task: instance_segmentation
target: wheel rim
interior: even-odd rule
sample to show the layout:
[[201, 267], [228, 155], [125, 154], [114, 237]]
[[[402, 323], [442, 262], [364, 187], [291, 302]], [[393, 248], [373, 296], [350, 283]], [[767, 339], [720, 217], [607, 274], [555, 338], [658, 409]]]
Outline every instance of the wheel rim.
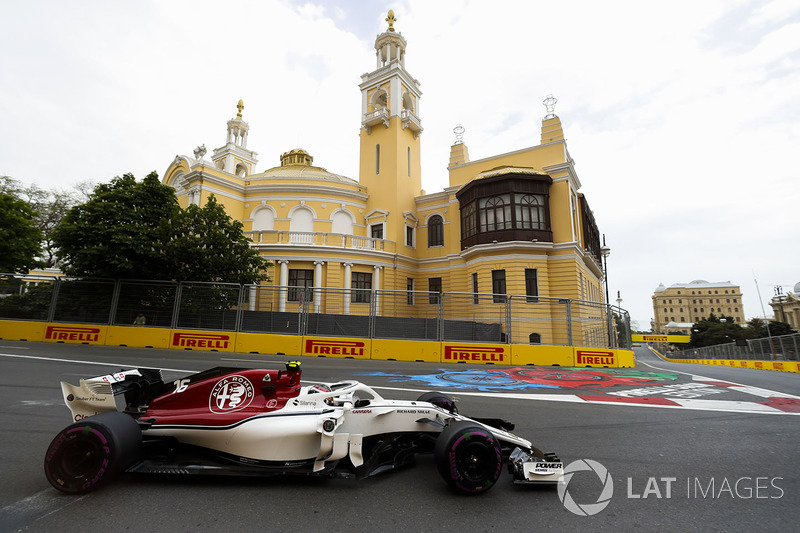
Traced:
[[464, 477], [468, 481], [472, 483], [482, 484], [491, 478], [491, 474], [493, 470], [491, 459], [493, 452], [484, 442], [476, 441], [466, 442], [463, 449], [459, 455], [458, 466]]
[[99, 442], [92, 438], [79, 438], [65, 446], [60, 465], [60, 469], [64, 476], [74, 480], [84, 479], [95, 474], [102, 462], [103, 456]]

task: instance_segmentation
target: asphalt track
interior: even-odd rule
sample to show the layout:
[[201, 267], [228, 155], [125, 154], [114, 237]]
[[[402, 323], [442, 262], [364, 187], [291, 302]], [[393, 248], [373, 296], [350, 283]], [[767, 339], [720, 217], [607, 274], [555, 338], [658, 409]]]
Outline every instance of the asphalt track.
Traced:
[[800, 437], [800, 376], [787, 373], [669, 363], [643, 348], [637, 348], [637, 368], [629, 370], [463, 365], [302, 358], [304, 381], [332, 381], [354, 378], [373, 386], [386, 397], [415, 398], [424, 390], [443, 390], [457, 399], [461, 413], [476, 416], [501, 416], [517, 423], [515, 432], [547, 451], [557, 452], [567, 466], [589, 465], [609, 475], [605, 485], [592, 469], [573, 472], [563, 495], [583, 517], [567, 509], [556, 490], [514, 486], [505, 474], [490, 492], [477, 498], [450, 494], [428, 457], [420, 458], [416, 467], [360, 481], [298, 478], [239, 479], [127, 476], [97, 492], [81, 497], [63, 496], [49, 486], [41, 470], [44, 452], [55, 433], [71, 421], [57, 384], [137, 366], [160, 367], [166, 380], [214, 366], [279, 367], [291, 357], [0, 341], [0, 418], [4, 429], [0, 449], [3, 482], [0, 492], [0, 531], [205, 531], [259, 529], [274, 531], [530, 531], [534, 530], [579, 531], [659, 530], [676, 531], [795, 531], [800, 517], [800, 467], [795, 457]]

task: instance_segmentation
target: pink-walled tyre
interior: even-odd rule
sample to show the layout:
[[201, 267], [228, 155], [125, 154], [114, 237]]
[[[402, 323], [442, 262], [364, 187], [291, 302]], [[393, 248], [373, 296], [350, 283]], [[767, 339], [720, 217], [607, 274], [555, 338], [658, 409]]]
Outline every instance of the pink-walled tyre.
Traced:
[[45, 474], [49, 482], [57, 489], [68, 494], [83, 494], [97, 489], [111, 481], [125, 469], [138, 459], [141, 448], [141, 431], [135, 420], [122, 412], [108, 412], [89, 417], [62, 430], [52, 441], [47, 451], [44, 463]]
[[503, 461], [500, 446], [495, 437], [486, 429], [470, 421], [461, 421], [449, 424], [442, 432], [437, 439], [435, 450], [435, 460], [439, 473], [450, 488], [459, 493], [475, 495], [483, 493], [491, 489], [501, 474]]
[[416, 400], [431, 403], [453, 414], [459, 413], [456, 405], [452, 398], [442, 393], [433, 391], [435, 392], [425, 392]]

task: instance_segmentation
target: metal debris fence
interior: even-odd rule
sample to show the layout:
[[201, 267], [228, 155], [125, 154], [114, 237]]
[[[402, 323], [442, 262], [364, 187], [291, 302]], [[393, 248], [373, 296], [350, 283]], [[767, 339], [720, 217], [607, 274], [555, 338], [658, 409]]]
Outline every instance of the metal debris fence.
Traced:
[[630, 349], [630, 318], [627, 311], [604, 303], [572, 299], [522, 295], [386, 290], [345, 289], [196, 282], [172, 282], [133, 280], [106, 280], [0, 274], [0, 319], [116, 325], [131, 325], [136, 322], [155, 327], [319, 336], [333, 336], [412, 340], [532, 344]]

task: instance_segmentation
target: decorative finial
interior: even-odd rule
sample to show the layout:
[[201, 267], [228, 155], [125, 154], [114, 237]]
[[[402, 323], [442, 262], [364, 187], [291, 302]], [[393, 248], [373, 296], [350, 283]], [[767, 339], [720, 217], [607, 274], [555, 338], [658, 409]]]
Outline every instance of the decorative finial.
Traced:
[[465, 131], [465, 129], [461, 124], [457, 124], [457, 125], [453, 130], [456, 136], [456, 140], [455, 144], [463, 144], [463, 135]]
[[236, 118], [239, 119], [243, 118], [242, 117], [242, 111], [244, 107], [243, 101], [244, 100], [240, 99], [236, 107], [237, 107], [238, 111]]
[[393, 10], [389, 10], [388, 15], [389, 16], [385, 19], [389, 24], [388, 31], [391, 32], [395, 32], [393, 24], [397, 21], [396, 20]]
[[545, 119], [554, 118], [556, 117], [554, 110], [555, 104], [557, 103], [557, 99], [551, 94], [545, 98], [542, 105], [545, 105], [547, 112]]
[[205, 146], [204, 144], [195, 148], [194, 151], [195, 159], [202, 160], [204, 155], [208, 152], [207, 151]]

